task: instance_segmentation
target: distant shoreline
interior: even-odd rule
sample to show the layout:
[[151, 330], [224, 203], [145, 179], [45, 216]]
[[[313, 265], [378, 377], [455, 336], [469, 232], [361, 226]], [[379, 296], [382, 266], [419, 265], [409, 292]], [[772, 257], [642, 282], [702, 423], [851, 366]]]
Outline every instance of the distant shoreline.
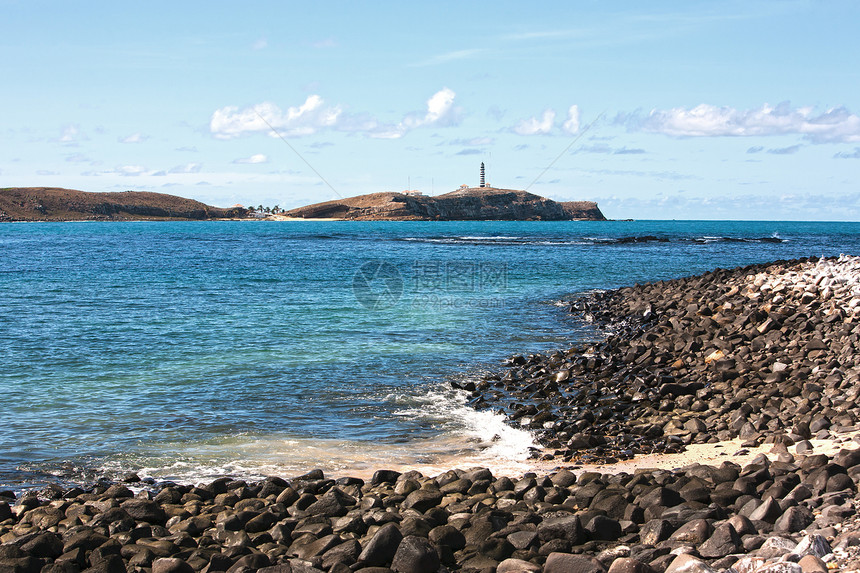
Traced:
[[457, 191], [432, 197], [417, 192], [397, 193], [375, 193], [315, 204], [284, 211], [276, 207], [265, 212], [237, 205], [224, 209], [174, 195], [139, 191], [97, 193], [61, 188], [20, 187], [16, 188], [0, 188], [0, 222], [126, 221], [257, 220], [287, 221], [292, 220], [365, 220], [369, 221], [392, 220], [451, 221], [606, 220], [595, 203], [588, 201], [558, 202], [523, 191], [485, 187], [475, 188], [464, 187]]

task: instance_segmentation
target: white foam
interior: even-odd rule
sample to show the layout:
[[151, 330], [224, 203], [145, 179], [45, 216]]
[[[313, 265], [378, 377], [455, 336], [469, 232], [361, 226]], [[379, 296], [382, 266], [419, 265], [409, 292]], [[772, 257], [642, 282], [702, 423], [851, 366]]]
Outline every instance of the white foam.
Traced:
[[468, 405], [468, 394], [440, 384], [419, 395], [405, 393], [387, 397], [394, 405], [393, 415], [412, 418], [421, 426], [434, 429], [432, 435], [424, 437], [401, 436], [402, 440], [396, 443], [361, 440], [339, 440], [276, 435], [263, 436], [237, 435], [195, 443], [151, 443], [143, 445], [134, 455], [119, 455], [102, 461], [95, 473], [116, 480], [132, 470], [141, 477], [191, 484], [206, 482], [222, 476], [230, 476], [248, 480], [257, 480], [273, 475], [290, 478], [318, 468], [333, 477], [350, 476], [368, 479], [376, 469], [417, 470], [431, 477], [452, 468], [486, 467], [498, 475], [518, 475], [534, 469], [536, 463], [528, 457], [537, 445], [529, 432], [506, 424], [504, 416], [489, 410], [477, 411]]
[[459, 442], [460, 452], [440, 455], [439, 461], [444, 461], [444, 465], [459, 463], [464, 466], [482, 465], [496, 471], [502, 470], [515, 473], [521, 473], [529, 468], [528, 456], [532, 450], [538, 447], [532, 434], [525, 430], [507, 425], [505, 415], [488, 410], [476, 410], [468, 405], [468, 393], [436, 386], [420, 398], [414, 406], [397, 411], [396, 415], [417, 417], [442, 426], [445, 434], [441, 441], [453, 446]]

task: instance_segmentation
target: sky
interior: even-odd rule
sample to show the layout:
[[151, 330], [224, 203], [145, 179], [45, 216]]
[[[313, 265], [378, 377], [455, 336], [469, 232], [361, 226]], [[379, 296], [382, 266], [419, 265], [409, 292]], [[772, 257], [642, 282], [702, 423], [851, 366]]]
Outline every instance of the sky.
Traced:
[[485, 162], [488, 185], [526, 190], [555, 200], [595, 200], [607, 217], [621, 219], [860, 220], [860, 6], [855, 0], [701, 1], [554, 1], [314, 2], [137, 2], [0, 0], [0, 71], [0, 187], [60, 187], [92, 191], [148, 190], [187, 197], [222, 207], [235, 204], [292, 207], [372, 192], [416, 190], [432, 196], [478, 184], [480, 163]]

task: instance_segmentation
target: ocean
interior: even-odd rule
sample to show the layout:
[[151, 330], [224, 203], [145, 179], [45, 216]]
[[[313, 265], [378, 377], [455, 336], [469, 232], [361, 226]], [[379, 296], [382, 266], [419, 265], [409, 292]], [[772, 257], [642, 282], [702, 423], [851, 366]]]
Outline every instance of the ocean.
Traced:
[[196, 483], [224, 475], [253, 479], [268, 475], [295, 476], [317, 467], [332, 475], [366, 475], [378, 468], [417, 468], [430, 475], [449, 467], [488, 466], [503, 473], [525, 471], [534, 443], [526, 431], [507, 425], [500, 413], [474, 411], [449, 382], [482, 376], [513, 354], [546, 352], [596, 337], [595, 328], [568, 315], [564, 301], [579, 293], [696, 274], [716, 268], [809, 256], [860, 255], [860, 223], [649, 221], [567, 222], [220, 222], [30, 223], [0, 225], [0, 489], [19, 490], [53, 483], [67, 485], [119, 478], [130, 472], [157, 480]]

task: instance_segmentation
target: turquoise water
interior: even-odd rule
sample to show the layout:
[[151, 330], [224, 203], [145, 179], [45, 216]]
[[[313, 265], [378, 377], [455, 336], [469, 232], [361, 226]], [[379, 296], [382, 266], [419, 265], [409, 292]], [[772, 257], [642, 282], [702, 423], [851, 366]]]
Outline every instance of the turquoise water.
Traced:
[[317, 466], [334, 473], [358, 473], [380, 466], [443, 466], [451, 460], [501, 464], [522, 462], [533, 444], [526, 433], [506, 427], [498, 415], [472, 412], [447, 383], [451, 378], [474, 376], [513, 353], [551, 350], [590, 335], [589, 327], [569, 318], [557, 301], [572, 293], [695, 274], [711, 269], [811, 255], [860, 254], [860, 223], [634, 221], [628, 222], [302, 222], [201, 222], [9, 224], [0, 225], [0, 486], [17, 488], [53, 482], [81, 482], [133, 471], [158, 478], [195, 481], [226, 473], [250, 477], [274, 473], [292, 475]]

